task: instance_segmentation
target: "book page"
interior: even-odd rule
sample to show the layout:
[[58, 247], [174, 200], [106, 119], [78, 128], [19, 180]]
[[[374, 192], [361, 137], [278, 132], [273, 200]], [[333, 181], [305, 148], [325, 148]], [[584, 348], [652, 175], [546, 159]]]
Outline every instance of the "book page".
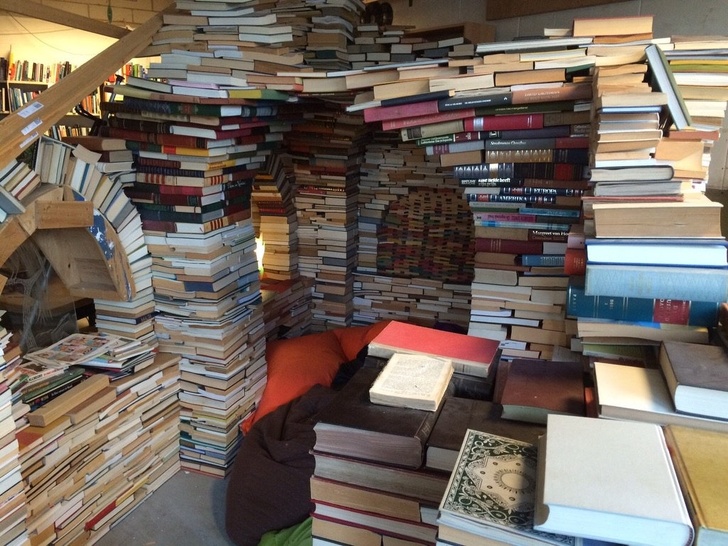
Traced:
[[413, 399], [438, 401], [452, 374], [452, 364], [449, 360], [411, 354], [395, 353], [390, 359], [370, 389], [370, 398], [372, 402], [379, 403], [379, 397], [385, 397], [391, 399]]

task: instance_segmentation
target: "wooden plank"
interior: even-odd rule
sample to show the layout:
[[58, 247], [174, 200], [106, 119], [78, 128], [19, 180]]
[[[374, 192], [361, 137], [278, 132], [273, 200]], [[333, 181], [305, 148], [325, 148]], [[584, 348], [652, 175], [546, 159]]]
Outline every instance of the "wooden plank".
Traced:
[[627, 0], [552, 0], [547, 2], [535, 0], [516, 2], [512, 0], [488, 0], [486, 7], [486, 20], [491, 21], [544, 13], [599, 5], [620, 2], [625, 2]]
[[5, 223], [0, 224], [0, 239], [2, 243], [0, 246], [0, 265], [4, 264], [10, 256], [14, 253], [17, 248], [29, 238], [30, 234], [26, 232], [21, 223], [17, 220], [17, 216], [6, 219]]
[[60, 202], [36, 202], [35, 213], [36, 229], [46, 229], [88, 227], [93, 225], [94, 221], [94, 214], [93, 203], [89, 201], [62, 201]]
[[127, 29], [92, 19], [50, 6], [27, 0], [3, 0], [2, 9], [14, 13], [70, 27], [113, 38], [121, 38], [131, 32]]
[[3, 143], [0, 153], [0, 165], [4, 166], [13, 160], [75, 106], [104, 82], [109, 75], [133, 58], [149, 44], [152, 38], [162, 25], [163, 11], [152, 17], [139, 27], [75, 70], [19, 110], [9, 115], [0, 122], [0, 139]]

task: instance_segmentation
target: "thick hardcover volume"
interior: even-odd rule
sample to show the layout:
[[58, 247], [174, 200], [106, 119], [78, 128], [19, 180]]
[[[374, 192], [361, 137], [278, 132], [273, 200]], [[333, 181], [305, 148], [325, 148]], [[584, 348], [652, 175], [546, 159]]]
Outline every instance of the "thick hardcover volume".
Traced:
[[439, 508], [438, 524], [466, 532], [476, 536], [508, 543], [572, 545], [576, 544], [576, 538], [534, 530], [534, 502], [536, 495], [537, 469], [537, 449], [535, 445], [513, 439], [470, 429], [466, 433], [446, 491]]
[[604, 319], [622, 321], [660, 323], [712, 327], [717, 326], [719, 302], [692, 301], [688, 300], [644, 298], [618, 296], [602, 296], [586, 295], [583, 277], [572, 277], [567, 288], [567, 301], [566, 312], [567, 316]]
[[722, 455], [728, 452], [728, 434], [695, 429], [691, 427], [668, 425], [665, 429], [665, 437], [695, 530], [695, 546], [707, 546], [711, 544], [723, 544], [728, 542], [728, 497], [724, 494], [728, 487], [728, 467], [719, 462]]
[[396, 130], [430, 124], [464, 119], [475, 115], [474, 110], [458, 110], [448, 112], [436, 113], [398, 118], [389, 118], [382, 121], [382, 130]]
[[391, 321], [368, 345], [368, 355], [389, 358], [396, 352], [423, 354], [452, 360], [456, 372], [482, 377], [488, 377], [494, 370], [494, 366], [499, 354], [499, 345], [498, 341], [441, 330], [421, 326], [398, 321]]
[[525, 179], [529, 178], [540, 179], [567, 180], [580, 180], [584, 178], [586, 167], [579, 165], [559, 163], [523, 163], [506, 162], [494, 164], [484, 163], [480, 164], [458, 165], [453, 168], [453, 175], [460, 180], [495, 178]]
[[540, 113], [529, 113], [525, 114], [517, 114], [497, 116], [479, 116], [465, 119], [463, 126], [465, 131], [480, 131], [503, 130], [528, 129], [538, 129], [544, 127], [544, 116]]
[[490, 401], [478, 399], [455, 397], [448, 397], [443, 402], [442, 408], [427, 443], [425, 462], [426, 467], [450, 472], [454, 469], [455, 461], [468, 429], [476, 429], [530, 443], [536, 443], [539, 436], [545, 432], [545, 427], [534, 423], [510, 420], [502, 418], [502, 405]]
[[541, 439], [538, 451], [538, 483], [535, 513], [535, 529], [613, 542], [661, 546], [684, 546], [692, 542], [693, 530], [661, 427], [657, 424], [551, 414], [548, 419], [547, 432]]
[[662, 341], [658, 361], [663, 372], [675, 406], [677, 411], [713, 418], [728, 419], [728, 356], [724, 347], [717, 345], [706, 345], [669, 341]]
[[438, 412], [402, 407], [398, 408], [371, 403], [369, 399], [369, 390], [381, 371], [381, 362], [370, 359], [349, 381], [330, 404], [318, 415], [314, 430], [316, 437], [315, 450], [342, 456], [351, 457], [392, 465], [419, 468], [423, 461], [425, 444], [437, 418]]
[[630, 298], [675, 299], [694, 301], [712, 301], [719, 302], [728, 300], [728, 269], [720, 268], [698, 268], [671, 266], [644, 266], [617, 264], [595, 264], [587, 263], [585, 279], [585, 294], [595, 296], [620, 296]]
[[502, 418], [532, 422], [545, 425], [549, 413], [557, 413], [585, 416], [584, 386], [585, 387], [583, 366], [581, 362], [559, 361], [547, 361], [536, 359], [515, 359], [510, 362], [500, 364], [496, 382], [496, 390], [499, 394], [499, 402], [503, 407]]
[[207, 104], [152, 100], [127, 96], [119, 103], [104, 103], [103, 108], [106, 112], [110, 108], [115, 108], [119, 111], [134, 112], [152, 112], [162, 114], [177, 114], [222, 117], [231, 117], [235, 116], [248, 118], [258, 116], [275, 116], [279, 108], [275, 105], [263, 105], [259, 106], [218, 104]]

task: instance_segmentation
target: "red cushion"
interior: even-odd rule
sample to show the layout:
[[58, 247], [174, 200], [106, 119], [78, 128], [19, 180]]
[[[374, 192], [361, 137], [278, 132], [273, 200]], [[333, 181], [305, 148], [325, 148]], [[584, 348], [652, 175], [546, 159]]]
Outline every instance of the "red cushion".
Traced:
[[384, 321], [369, 326], [340, 328], [324, 332], [306, 335], [295, 338], [269, 341], [266, 346], [267, 380], [259, 405], [254, 414], [242, 423], [242, 431], [246, 433], [255, 422], [276, 408], [304, 394], [314, 385], [330, 386], [340, 367], [344, 363], [355, 359], [360, 350], [389, 322]]

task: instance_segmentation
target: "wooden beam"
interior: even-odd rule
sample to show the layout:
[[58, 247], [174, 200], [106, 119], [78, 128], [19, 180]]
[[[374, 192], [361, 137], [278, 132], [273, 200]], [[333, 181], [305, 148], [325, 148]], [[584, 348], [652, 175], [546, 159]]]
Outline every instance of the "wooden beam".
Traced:
[[35, 99], [0, 121], [0, 140], [3, 144], [0, 150], [0, 165], [4, 166], [16, 158], [36, 140], [80, 102], [102, 84], [112, 74], [148, 46], [152, 38], [162, 25], [163, 19], [163, 11], [153, 16], [139, 27], [116, 42], [90, 60], [50, 87]]
[[625, 0], [551, 0], [547, 2], [540, 0], [523, 0], [519, 2], [511, 0], [488, 0], [486, 6], [486, 20], [491, 21], [524, 16], [542, 13], [560, 11], [590, 6], [627, 1]]
[[3, 0], [1, 9], [14, 13], [46, 21], [113, 38], [121, 38], [129, 33], [127, 29], [68, 12], [60, 9], [28, 0]]

